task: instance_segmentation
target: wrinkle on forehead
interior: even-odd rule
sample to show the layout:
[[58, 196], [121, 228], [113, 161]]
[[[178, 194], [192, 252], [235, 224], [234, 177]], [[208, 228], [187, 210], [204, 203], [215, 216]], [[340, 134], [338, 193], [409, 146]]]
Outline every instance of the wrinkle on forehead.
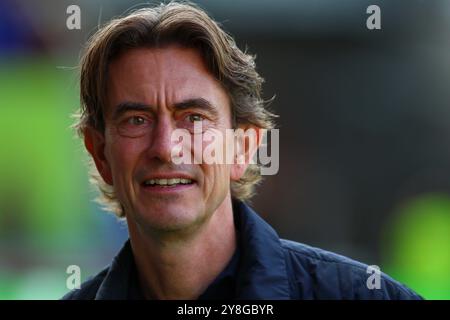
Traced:
[[176, 103], [185, 99], [201, 97], [217, 103], [223, 107], [229, 106], [229, 100], [226, 92], [221, 84], [209, 71], [199, 52], [195, 49], [175, 46], [160, 48], [144, 48], [132, 49], [123, 53], [110, 64], [108, 84], [108, 102], [109, 108], [123, 101], [134, 101], [167, 108]]

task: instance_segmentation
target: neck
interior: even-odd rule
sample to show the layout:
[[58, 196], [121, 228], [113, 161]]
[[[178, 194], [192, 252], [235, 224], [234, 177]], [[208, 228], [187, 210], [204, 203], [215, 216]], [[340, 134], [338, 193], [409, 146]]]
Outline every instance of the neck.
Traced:
[[196, 299], [201, 295], [226, 266], [230, 260], [236, 248], [236, 238], [231, 200], [229, 195], [224, 201], [204, 224], [189, 236], [183, 235], [182, 240], [171, 235], [165, 238], [162, 233], [157, 236], [148, 234], [128, 218], [128, 224], [131, 244], [133, 251], [141, 285], [144, 294], [147, 299]]

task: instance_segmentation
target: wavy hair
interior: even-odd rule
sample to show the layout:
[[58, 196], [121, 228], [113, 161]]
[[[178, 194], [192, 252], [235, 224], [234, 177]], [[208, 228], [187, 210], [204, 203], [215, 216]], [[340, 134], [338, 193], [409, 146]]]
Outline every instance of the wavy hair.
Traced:
[[[143, 47], [161, 47], [173, 43], [198, 49], [202, 56], [209, 70], [224, 87], [230, 99], [231, 105], [232, 123], [234, 128], [243, 124], [248, 124], [265, 129], [273, 129], [276, 115], [268, 110], [268, 102], [262, 98], [262, 84], [264, 79], [256, 72], [255, 57], [240, 50], [232, 37], [228, 34], [198, 6], [187, 2], [171, 2], [151, 8], [143, 8], [121, 17], [112, 20], [98, 30], [88, 41], [80, 62], [80, 107], [75, 115], [76, 121], [74, 125], [80, 137], [84, 136], [85, 129], [89, 126], [103, 133], [105, 128], [103, 112], [105, 107], [106, 85], [109, 65], [113, 59], [126, 50]], [[254, 188], [261, 180], [259, 164], [250, 164], [240, 180], [231, 182], [231, 197], [244, 201], [249, 200], [254, 194]], [[97, 200], [106, 209], [113, 212], [120, 218], [124, 217], [124, 212], [114, 193], [114, 188], [104, 182], [91, 159], [90, 164], [91, 182], [99, 187], [100, 196]]]

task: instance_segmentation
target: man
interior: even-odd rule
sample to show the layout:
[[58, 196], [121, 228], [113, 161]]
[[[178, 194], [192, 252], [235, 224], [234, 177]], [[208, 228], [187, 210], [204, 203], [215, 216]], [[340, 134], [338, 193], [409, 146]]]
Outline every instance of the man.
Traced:
[[[81, 63], [81, 111], [77, 127], [95, 164], [93, 175], [102, 193], [103, 203], [120, 217], [126, 219], [130, 238], [110, 266], [83, 284], [81, 288], [67, 294], [64, 299], [316, 299], [418, 299], [418, 295], [382, 273], [379, 289], [367, 287], [367, 266], [338, 255], [287, 240], [280, 240], [276, 232], [244, 203], [252, 196], [254, 186], [260, 179], [259, 167], [250, 161], [260, 145], [264, 130], [273, 128], [273, 114], [268, 111], [261, 97], [261, 78], [255, 70], [254, 59], [237, 48], [233, 40], [202, 10], [194, 6], [172, 2], [155, 8], [139, 10], [125, 17], [111, 21], [91, 38]], [[214, 142], [203, 139], [188, 148], [185, 140], [181, 149], [176, 149], [180, 140], [172, 138], [175, 130], [187, 130], [189, 143], [208, 132], [223, 133], [228, 129], [254, 130], [257, 143], [236, 142], [233, 157], [244, 156], [245, 162], [176, 162], [175, 158], [195, 153], [195, 148], [207, 146]], [[229, 154], [230, 140], [214, 141]]]

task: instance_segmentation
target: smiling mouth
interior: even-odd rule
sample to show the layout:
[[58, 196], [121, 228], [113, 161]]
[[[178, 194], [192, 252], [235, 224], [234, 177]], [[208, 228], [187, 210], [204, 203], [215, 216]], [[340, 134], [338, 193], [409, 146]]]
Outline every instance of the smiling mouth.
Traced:
[[150, 179], [143, 182], [144, 187], [164, 187], [168, 188], [178, 186], [186, 185], [190, 185], [194, 183], [194, 180], [190, 179], [180, 178], [172, 178], [168, 179]]

